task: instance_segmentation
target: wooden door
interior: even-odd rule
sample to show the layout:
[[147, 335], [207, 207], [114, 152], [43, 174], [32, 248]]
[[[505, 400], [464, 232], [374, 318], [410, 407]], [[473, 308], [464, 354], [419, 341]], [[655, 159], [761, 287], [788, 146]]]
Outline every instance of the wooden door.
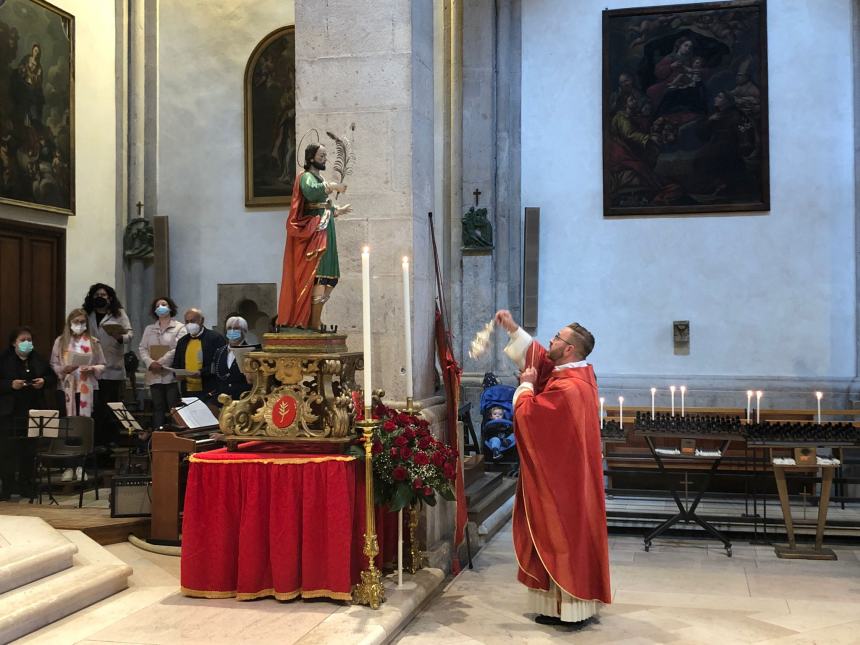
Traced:
[[43, 357], [49, 358], [53, 341], [62, 329], [65, 315], [65, 229], [0, 220], [0, 346], [6, 347], [9, 332], [20, 324], [32, 327], [35, 346]]

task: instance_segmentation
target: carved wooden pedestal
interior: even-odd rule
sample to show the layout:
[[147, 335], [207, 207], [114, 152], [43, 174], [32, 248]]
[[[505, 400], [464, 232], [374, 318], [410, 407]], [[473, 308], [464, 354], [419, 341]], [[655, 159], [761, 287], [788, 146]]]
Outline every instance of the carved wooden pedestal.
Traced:
[[339, 444], [345, 448], [356, 436], [354, 407], [352, 393], [356, 388], [355, 371], [363, 366], [362, 352], [346, 352], [346, 335], [298, 331], [264, 334], [263, 350], [246, 354], [243, 372], [252, 376], [252, 389], [235, 401], [226, 394], [218, 399], [223, 405], [218, 424], [231, 450], [240, 442], [255, 440], [291, 442], [299, 452], [336, 450]]

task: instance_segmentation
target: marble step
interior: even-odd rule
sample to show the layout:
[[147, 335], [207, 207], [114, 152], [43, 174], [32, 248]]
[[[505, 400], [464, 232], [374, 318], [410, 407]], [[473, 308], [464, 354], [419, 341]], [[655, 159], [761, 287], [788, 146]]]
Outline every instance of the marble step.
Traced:
[[508, 478], [501, 478], [494, 482], [492, 488], [486, 489], [484, 494], [476, 498], [473, 503], [469, 504], [468, 511], [468, 519], [478, 525], [482, 524], [500, 508], [514, 497], [516, 489], [516, 479]]
[[38, 517], [0, 516], [0, 594], [4, 593], [71, 567], [77, 547], [56, 530]]
[[0, 642], [8, 642], [27, 634], [127, 588], [132, 569], [95, 542], [79, 531], [60, 531], [61, 536], [77, 549], [71, 567], [7, 592], [0, 595]]

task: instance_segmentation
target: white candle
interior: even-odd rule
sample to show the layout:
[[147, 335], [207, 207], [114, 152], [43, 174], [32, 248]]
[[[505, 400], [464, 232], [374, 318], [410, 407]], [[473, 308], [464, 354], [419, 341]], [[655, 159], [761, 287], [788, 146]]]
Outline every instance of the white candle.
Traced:
[[751, 421], [751, 401], [753, 394], [753, 390], [747, 390], [747, 403], [746, 418], [748, 425]]
[[406, 398], [410, 400], [413, 396], [412, 357], [411, 324], [411, 309], [410, 296], [409, 273], [409, 258], [404, 256], [402, 262], [403, 288], [404, 316], [405, 339]]
[[821, 401], [824, 394], [820, 391], [816, 391], [815, 394], [817, 401], [817, 420], [818, 424], [822, 424], [821, 409]]
[[762, 391], [756, 391], [756, 424], [760, 423], [760, 404], [763, 393]]
[[599, 399], [600, 407], [599, 412], [600, 424], [600, 428], [603, 429], [604, 425], [604, 411], [605, 397], [600, 397]]
[[681, 400], [681, 417], [683, 418], [685, 415], [685, 397], [686, 387], [687, 386], [684, 385], [680, 386]]
[[623, 396], [619, 396], [618, 400], [619, 402], [619, 428], [623, 430], [623, 403], [624, 399]]
[[671, 416], [674, 417], [675, 415], [675, 393], [676, 387], [673, 385], [670, 386], [671, 398]]
[[651, 395], [651, 419], [655, 421], [655, 401], [656, 389], [657, 388], [653, 387], [650, 389]]
[[369, 247], [365, 246], [362, 251], [361, 257], [362, 265], [363, 342], [364, 366], [364, 401], [365, 409], [372, 407], [371, 373], [372, 373], [371, 352], [371, 327], [370, 286], [369, 253]]

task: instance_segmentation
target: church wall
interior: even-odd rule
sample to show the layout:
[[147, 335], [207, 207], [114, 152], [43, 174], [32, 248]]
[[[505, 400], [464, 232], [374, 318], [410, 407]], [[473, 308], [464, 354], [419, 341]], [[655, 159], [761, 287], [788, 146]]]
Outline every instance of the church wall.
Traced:
[[[64, 228], [66, 232], [66, 310], [80, 306], [90, 284], [97, 281], [116, 284], [116, 229], [118, 218], [116, 202], [117, 178], [116, 149], [116, 130], [117, 110], [115, 68], [115, 17], [113, 0], [52, 0], [54, 5], [75, 16], [75, 216], [65, 216], [0, 203], [0, 218], [10, 220]], [[47, 76], [50, 61], [43, 60], [44, 72]], [[19, 54], [30, 45], [20, 41]]]
[[158, 22], [158, 146], [157, 150], [158, 214], [170, 217], [171, 294], [181, 308], [200, 305], [207, 316], [207, 325], [222, 325], [217, 319], [217, 284], [222, 283], [279, 283], [288, 207], [244, 207], [244, 129], [243, 102], [245, 65], [253, 49], [265, 35], [280, 27], [294, 23], [294, 3], [289, 0], [257, 0], [251, 3], [231, 3], [202, 0], [160, 0]]
[[[563, 325], [576, 319], [592, 330], [597, 340], [592, 359], [599, 375], [657, 375], [797, 377], [835, 382], [855, 377], [854, 193], [851, 12], [849, 2], [801, 3], [773, 0], [768, 3], [771, 211], [754, 214], [603, 219], [602, 212], [601, 78], [602, 72], [601, 9], [671, 3], [651, 0], [610, 0], [599, 4], [585, 0], [537, 0], [523, 4], [522, 103], [522, 205], [541, 207], [541, 277], [539, 338], [547, 340]], [[691, 320], [690, 355], [673, 355], [672, 320]]]

